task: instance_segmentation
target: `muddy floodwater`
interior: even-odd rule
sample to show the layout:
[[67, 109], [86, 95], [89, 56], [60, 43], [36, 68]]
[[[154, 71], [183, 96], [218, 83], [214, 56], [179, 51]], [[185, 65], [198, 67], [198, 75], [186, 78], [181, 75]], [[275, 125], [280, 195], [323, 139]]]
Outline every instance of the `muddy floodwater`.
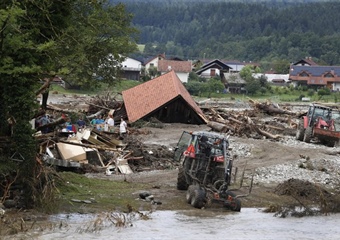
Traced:
[[190, 239], [267, 239], [325, 239], [329, 240], [336, 239], [340, 239], [340, 214], [332, 214], [325, 216], [306, 217], [300, 218], [290, 217], [284, 218], [274, 217], [273, 213], [263, 213], [259, 209], [249, 208], [243, 208], [241, 212], [226, 212], [219, 210], [198, 210], [196, 209], [184, 211], [155, 211], [149, 215], [150, 220], [136, 219], [124, 220], [128, 222], [131, 220], [130, 226], [120, 227], [113, 226], [110, 222], [98, 221], [98, 215], [80, 215], [76, 214], [68, 215], [56, 215], [51, 217], [50, 221], [56, 223], [58, 227], [48, 230], [30, 232], [6, 239], [80, 239], [84, 240], [89, 239], [147, 239], [145, 240]]

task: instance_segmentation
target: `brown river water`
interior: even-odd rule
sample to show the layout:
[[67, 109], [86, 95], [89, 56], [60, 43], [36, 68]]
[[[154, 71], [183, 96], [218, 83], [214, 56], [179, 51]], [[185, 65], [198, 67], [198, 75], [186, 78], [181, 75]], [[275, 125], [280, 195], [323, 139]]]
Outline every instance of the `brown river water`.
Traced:
[[325, 216], [303, 217], [302, 218], [290, 217], [283, 218], [275, 217], [273, 213], [263, 213], [260, 209], [250, 208], [243, 208], [241, 212], [230, 212], [218, 210], [200, 210], [196, 209], [183, 211], [156, 211], [149, 214], [149, 219], [145, 220], [138, 217], [131, 218], [127, 217], [125, 220], [127, 226], [121, 227], [114, 226], [111, 221], [98, 221], [98, 215], [75, 214], [69, 215], [63, 215], [63, 214], [51, 216], [49, 221], [56, 224], [57, 227], [41, 230], [36, 230], [13, 236], [3, 239], [41, 239], [45, 240], [64, 239], [80, 239], [84, 240], [91, 239], [128, 239], [158, 240], [187, 239], [185, 240], [198, 239], [216, 239], [245, 239], [249, 240], [256, 239], [287, 239], [308, 240], [315, 239], [336, 240], [340, 239], [340, 214], [332, 214]]

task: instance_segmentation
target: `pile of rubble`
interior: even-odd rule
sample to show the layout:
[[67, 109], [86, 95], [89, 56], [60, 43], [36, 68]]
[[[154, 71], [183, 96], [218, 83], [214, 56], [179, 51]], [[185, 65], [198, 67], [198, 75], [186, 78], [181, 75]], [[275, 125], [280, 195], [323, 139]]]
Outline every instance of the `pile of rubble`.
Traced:
[[304, 113], [300, 111], [297, 112], [287, 108], [288, 107], [282, 108], [277, 104], [269, 102], [260, 103], [252, 100], [248, 100], [252, 107], [240, 111], [240, 109], [220, 107], [204, 107], [203, 110], [209, 119], [208, 126], [212, 128], [214, 131], [227, 133], [231, 135], [258, 139], [264, 137], [269, 139], [278, 140], [284, 135], [288, 135], [295, 136], [298, 116]]
[[[172, 162], [173, 151], [167, 147], [160, 145], [146, 145], [139, 141], [137, 136], [150, 134], [143, 129], [143, 123], [136, 127], [129, 127], [129, 135], [124, 140], [120, 138], [116, 127], [113, 131], [106, 131], [88, 123], [86, 128], [64, 131], [65, 125], [69, 120], [70, 116], [82, 114], [88, 122], [99, 115], [106, 116], [109, 112], [114, 113], [114, 119], [117, 124], [121, 116], [126, 116], [123, 106], [123, 102], [116, 97], [109, 94], [98, 97], [78, 96], [71, 99], [62, 98], [59, 102], [54, 99], [47, 108], [51, 115], [57, 115], [56, 120], [47, 126], [54, 129], [51, 133], [36, 135], [41, 143], [40, 153], [41, 161], [60, 167], [71, 167], [88, 171], [105, 171], [108, 175], [112, 172], [128, 174], [138, 171], [175, 168], [177, 163]], [[209, 121], [206, 125], [214, 131], [250, 138], [266, 138], [279, 141], [285, 135], [295, 135], [297, 120], [302, 111], [295, 112], [286, 107], [282, 108], [270, 102], [260, 103], [249, 99], [248, 108], [241, 110], [236, 107], [206, 106], [200, 106]], [[156, 125], [161, 127], [162, 123], [155, 121]], [[66, 118], [58, 115], [67, 113]], [[148, 122], [144, 125], [153, 125]], [[43, 129], [40, 125], [37, 130]]]
[[[163, 169], [174, 168], [176, 164], [171, 161], [173, 153], [168, 147], [144, 145], [136, 136], [151, 134], [139, 126], [133, 127], [129, 126], [129, 134], [123, 139], [119, 134], [119, 124], [120, 118], [126, 116], [126, 113], [122, 107], [123, 102], [108, 94], [107, 95], [91, 97], [85, 96], [80, 96], [69, 98], [52, 95], [52, 100], [47, 106], [47, 111], [42, 113], [47, 113], [51, 121], [47, 124], [36, 127], [37, 132], [35, 136], [40, 144], [40, 148], [38, 161], [42, 164], [52, 165], [59, 169], [65, 169], [83, 172], [105, 172], [108, 176], [114, 172], [118, 174], [130, 174], [134, 172], [158, 169]], [[110, 113], [114, 113], [115, 127], [107, 131], [102, 124], [90, 124], [91, 120], [100, 116], [106, 116]], [[86, 126], [80, 128], [73, 119], [84, 118], [86, 122]], [[156, 121], [153, 123], [138, 123], [150, 126], [160, 126], [163, 124]], [[41, 129], [49, 129], [49, 132], [42, 132]]]

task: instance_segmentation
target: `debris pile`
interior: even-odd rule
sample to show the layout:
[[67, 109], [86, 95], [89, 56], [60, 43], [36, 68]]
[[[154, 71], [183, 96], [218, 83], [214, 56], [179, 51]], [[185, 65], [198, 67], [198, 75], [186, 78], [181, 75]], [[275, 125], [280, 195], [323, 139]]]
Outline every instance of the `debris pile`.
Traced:
[[[146, 135], [151, 133], [140, 127], [144, 125], [158, 127], [162, 127], [163, 123], [152, 119], [147, 123], [142, 121], [135, 123], [136, 127], [129, 127], [129, 134], [123, 139], [119, 134], [119, 124], [121, 117], [125, 118], [126, 114], [122, 101], [117, 100], [117, 96], [107, 95], [92, 97], [78, 97], [67, 103], [63, 97], [63, 102], [53, 103], [48, 104], [46, 111], [42, 111], [41, 115], [48, 115], [49, 121], [43, 125], [37, 125], [36, 129], [37, 131], [36, 138], [40, 143], [40, 148], [38, 160], [42, 163], [55, 166], [59, 169], [64, 169], [73, 170], [79, 172], [105, 172], [108, 176], [113, 173], [120, 174], [129, 174], [133, 172], [174, 168], [174, 163], [172, 160], [173, 151], [167, 147], [155, 145], [147, 146], [137, 139], [139, 135]], [[105, 130], [105, 116], [110, 115], [114, 116], [115, 126]], [[83, 127], [79, 126], [77, 119], [85, 119], [86, 123]], [[79, 102], [85, 103], [79, 110]], [[99, 124], [98, 119], [102, 121]]]
[[319, 185], [306, 181], [292, 178], [280, 184], [275, 188], [274, 192], [279, 195], [286, 195], [291, 197], [296, 201], [288, 206], [282, 206], [280, 210], [276, 214], [277, 216], [284, 217], [289, 216], [287, 215], [301, 217], [303, 216], [325, 214], [339, 212], [340, 210], [340, 204], [339, 197], [329, 192], [325, 189]]
[[288, 135], [295, 136], [297, 122], [295, 118], [302, 113], [294, 112], [287, 108], [281, 108], [276, 104], [269, 102], [260, 103], [252, 100], [249, 100], [253, 108], [241, 111], [235, 110], [229, 110], [225, 108], [213, 107], [205, 108], [204, 110], [210, 121], [208, 124], [214, 131], [228, 133], [231, 135], [241, 136], [245, 136], [249, 138], [267, 138], [275, 140], [279, 140], [284, 135]]

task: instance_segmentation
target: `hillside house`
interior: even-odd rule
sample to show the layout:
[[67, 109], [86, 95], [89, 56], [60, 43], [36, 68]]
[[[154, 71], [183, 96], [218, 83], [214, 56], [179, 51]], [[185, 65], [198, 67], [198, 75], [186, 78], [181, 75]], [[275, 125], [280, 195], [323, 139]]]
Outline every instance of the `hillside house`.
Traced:
[[289, 77], [289, 79], [295, 86], [302, 85], [310, 86], [318, 88], [326, 87], [333, 91], [340, 91], [340, 66], [291, 66]]
[[142, 66], [142, 62], [128, 57], [126, 57], [124, 61], [121, 63], [122, 75], [123, 78], [133, 80], [139, 80], [140, 78], [141, 70]]
[[204, 78], [210, 78], [218, 76], [221, 76], [221, 72], [222, 73], [227, 77], [228, 74], [232, 74], [239, 73], [245, 65], [250, 65], [255, 67], [259, 65], [255, 63], [246, 63], [238, 61], [224, 61], [217, 59], [215, 59], [203, 64], [200, 69], [196, 71], [196, 74]]
[[148, 70], [153, 67], [156, 67], [154, 68], [158, 69], [158, 63], [160, 60], [164, 60], [165, 58], [165, 54], [160, 54], [148, 60], [144, 63], [144, 67], [147, 74], [148, 72]]
[[289, 79], [294, 86], [303, 85], [318, 88], [326, 87], [333, 91], [340, 91], [340, 66], [322, 66], [317, 64], [310, 58], [306, 58], [292, 64], [290, 68]]
[[221, 72], [229, 72], [232, 68], [221, 61], [217, 59], [215, 59], [205, 64], [200, 68], [200, 69], [196, 71], [196, 74], [200, 76], [200, 77], [207, 78], [219, 77], [221, 76]]
[[304, 59], [302, 59], [292, 64], [292, 65], [297, 66], [318, 66], [318, 64], [317, 63], [313, 61], [311, 57], [307, 57]]
[[158, 70], [162, 75], [168, 72], [173, 70], [181, 81], [181, 82], [186, 83], [187, 83], [189, 78], [189, 74], [192, 70], [192, 62], [190, 61], [183, 61], [171, 60], [167, 60], [163, 59], [165, 60], [159, 60], [158, 65]]

